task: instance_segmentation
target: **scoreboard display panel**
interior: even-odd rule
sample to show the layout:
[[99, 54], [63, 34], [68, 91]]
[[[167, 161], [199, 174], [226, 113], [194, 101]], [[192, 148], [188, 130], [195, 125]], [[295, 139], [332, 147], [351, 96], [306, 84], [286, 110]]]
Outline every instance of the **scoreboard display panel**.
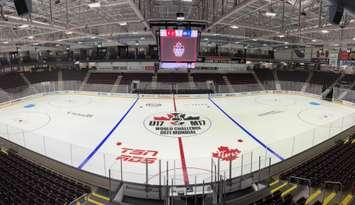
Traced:
[[196, 62], [197, 56], [198, 34], [198, 30], [182, 30], [168, 29], [160, 30], [160, 62], [166, 62], [174, 63], [172, 62], [181, 63], [187, 63]]

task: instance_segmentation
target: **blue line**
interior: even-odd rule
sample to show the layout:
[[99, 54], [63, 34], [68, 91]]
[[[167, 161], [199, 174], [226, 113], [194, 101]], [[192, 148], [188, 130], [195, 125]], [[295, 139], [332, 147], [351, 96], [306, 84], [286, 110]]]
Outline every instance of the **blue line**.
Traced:
[[85, 159], [79, 166], [78, 168], [81, 169], [85, 166], [87, 162], [91, 159], [100, 148], [107, 140], [116, 129], [121, 123], [132, 109], [138, 101], [139, 97], [138, 96], [134, 102], [123, 116], [118, 122], [106, 136], [95, 148]]
[[209, 97], [209, 100], [224, 114], [240, 128], [251, 137], [262, 146], [265, 148], [280, 160], [284, 160], [285, 159], [273, 150], [270, 148], [256, 137], [240, 124], [229, 115], [220, 107]]

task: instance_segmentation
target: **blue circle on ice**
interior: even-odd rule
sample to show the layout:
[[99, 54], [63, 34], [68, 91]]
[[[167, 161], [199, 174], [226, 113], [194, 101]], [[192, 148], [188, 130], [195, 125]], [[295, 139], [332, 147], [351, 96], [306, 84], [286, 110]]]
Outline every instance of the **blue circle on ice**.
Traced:
[[30, 108], [35, 107], [35, 104], [28, 104], [23, 107], [25, 108]]
[[320, 104], [321, 103], [315, 102], [310, 102], [311, 105], [319, 106]]

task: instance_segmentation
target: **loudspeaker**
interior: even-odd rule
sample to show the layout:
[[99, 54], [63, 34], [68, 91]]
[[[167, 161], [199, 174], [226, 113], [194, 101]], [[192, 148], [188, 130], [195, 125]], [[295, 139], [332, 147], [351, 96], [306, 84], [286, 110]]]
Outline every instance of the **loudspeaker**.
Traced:
[[24, 15], [29, 14], [32, 12], [32, 0], [14, 0], [14, 2], [16, 9], [18, 15], [20, 16]]
[[337, 4], [333, 4], [329, 6], [329, 22], [331, 22], [333, 24], [339, 25], [342, 19], [344, 11], [344, 7], [341, 6]]
[[294, 49], [294, 51], [297, 57], [300, 58], [304, 58], [305, 57], [305, 53], [304, 49], [303, 51], [296, 49]]

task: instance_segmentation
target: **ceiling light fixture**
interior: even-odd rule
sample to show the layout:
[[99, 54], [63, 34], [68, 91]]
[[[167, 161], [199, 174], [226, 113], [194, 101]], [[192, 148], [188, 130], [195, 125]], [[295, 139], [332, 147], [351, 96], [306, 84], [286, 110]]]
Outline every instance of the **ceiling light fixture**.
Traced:
[[236, 25], [231, 25], [230, 27], [233, 29], [237, 29], [240, 28]]
[[271, 17], [275, 17], [276, 15], [276, 13], [274, 12], [267, 12], [266, 11], [265, 16]]
[[28, 28], [30, 26], [27, 24], [23, 24], [17, 27], [21, 28]]
[[64, 32], [68, 35], [70, 35], [74, 33], [71, 31], [66, 31], [68, 32]]
[[3, 44], [8, 44], [9, 42], [8, 41], [4, 41]]
[[282, 34], [277, 37], [283, 38], [286, 36]]
[[94, 3], [90, 3], [88, 4], [89, 8], [97, 8], [101, 7], [101, 3], [99, 2], [92, 2]]
[[120, 22], [119, 25], [122, 26], [128, 25], [127, 24], [127, 22]]
[[324, 34], [329, 33], [329, 31], [327, 30], [322, 30], [320, 31]]
[[29, 36], [26, 38], [30, 39], [34, 39], [34, 36]]
[[317, 40], [316, 39], [312, 39], [312, 42], [317, 42]]

